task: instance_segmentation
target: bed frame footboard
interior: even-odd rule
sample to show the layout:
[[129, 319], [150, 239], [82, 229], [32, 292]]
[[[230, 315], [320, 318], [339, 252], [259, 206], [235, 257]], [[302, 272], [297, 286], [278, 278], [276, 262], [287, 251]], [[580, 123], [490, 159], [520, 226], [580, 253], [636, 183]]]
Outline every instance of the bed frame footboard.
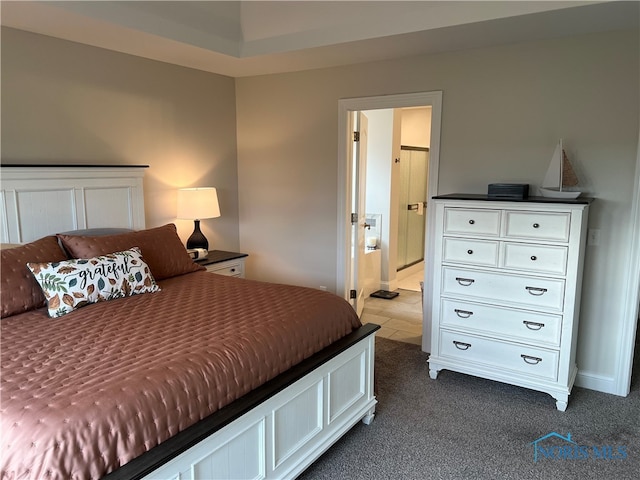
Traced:
[[110, 474], [106, 478], [130, 478], [192, 480], [200, 479], [293, 478], [298, 475], [359, 421], [370, 424], [374, 416], [376, 402], [373, 385], [375, 332], [380, 326], [368, 324], [258, 389]]

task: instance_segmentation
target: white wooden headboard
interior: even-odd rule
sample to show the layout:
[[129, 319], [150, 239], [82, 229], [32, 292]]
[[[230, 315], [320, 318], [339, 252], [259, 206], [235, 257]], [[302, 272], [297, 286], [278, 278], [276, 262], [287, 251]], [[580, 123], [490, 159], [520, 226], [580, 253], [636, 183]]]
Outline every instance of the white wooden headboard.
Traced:
[[2, 243], [26, 243], [48, 235], [71, 230], [108, 227], [138, 229], [145, 228], [143, 188], [143, 178], [146, 166], [56, 166], [0, 165], [0, 222]]

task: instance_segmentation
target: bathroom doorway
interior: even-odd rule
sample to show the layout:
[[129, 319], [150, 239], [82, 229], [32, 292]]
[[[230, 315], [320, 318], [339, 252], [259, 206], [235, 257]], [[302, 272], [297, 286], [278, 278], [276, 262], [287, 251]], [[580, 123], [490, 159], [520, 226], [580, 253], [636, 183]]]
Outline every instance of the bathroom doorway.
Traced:
[[427, 223], [426, 217], [431, 119], [431, 106], [421, 106], [409, 108], [366, 110], [362, 112], [368, 117], [369, 142], [367, 148], [366, 193], [366, 211], [367, 225], [372, 225], [366, 234], [374, 239], [379, 250], [377, 258], [367, 254], [369, 261], [374, 258], [382, 265], [376, 270], [369, 266], [368, 272], [377, 271], [381, 274], [373, 291], [379, 289], [400, 293], [393, 300], [365, 299], [363, 321], [381, 324], [382, 328], [378, 335], [398, 340], [421, 344], [423, 325], [422, 296]]
[[[424, 124], [419, 129], [426, 132], [431, 136], [429, 162], [429, 195], [438, 195], [439, 149], [442, 108], [442, 91], [343, 99], [339, 100], [338, 125], [340, 133], [338, 139], [338, 210], [337, 283], [337, 293], [348, 299], [352, 291], [357, 289], [351, 269], [352, 235], [353, 229], [357, 228], [352, 221], [353, 213], [351, 208], [353, 177], [353, 146], [354, 136], [351, 119], [354, 112], [377, 111], [383, 109], [406, 109], [411, 112], [411, 107], [431, 107], [431, 124], [428, 129]], [[424, 312], [428, 312], [431, 303], [430, 286], [431, 279], [424, 276], [424, 294], [417, 293], [420, 300], [424, 301], [423, 320], [422, 349], [429, 352], [431, 333], [430, 319]], [[387, 251], [396, 258], [390, 264], [390, 275], [388, 291], [398, 289], [397, 274], [397, 250], [387, 246]], [[433, 257], [432, 244], [428, 239], [433, 238], [435, 232], [432, 224], [429, 220], [430, 213], [427, 208], [427, 232], [425, 242], [425, 260]], [[423, 146], [412, 142], [398, 141], [394, 142], [393, 156], [387, 156], [387, 166], [391, 169], [400, 158], [400, 144]], [[382, 230], [381, 235], [397, 235], [397, 204], [393, 208], [396, 224], [384, 229], [384, 219], [380, 222]], [[373, 137], [369, 118], [369, 137]], [[394, 137], [401, 130], [394, 127]], [[367, 172], [372, 161], [369, 154]], [[381, 249], [385, 248], [383, 239]], [[371, 190], [367, 184], [367, 190]]]

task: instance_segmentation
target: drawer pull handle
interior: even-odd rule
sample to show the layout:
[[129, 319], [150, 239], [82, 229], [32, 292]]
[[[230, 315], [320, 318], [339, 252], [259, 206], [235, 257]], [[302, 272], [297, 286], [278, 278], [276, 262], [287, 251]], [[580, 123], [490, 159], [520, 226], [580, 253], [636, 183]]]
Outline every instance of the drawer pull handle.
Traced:
[[541, 226], [537, 223], [534, 223], [533, 226], [533, 228], [537, 228], [536, 229], [540, 227]]
[[470, 219], [468, 223], [472, 225], [475, 224], [475, 220], [471, 219]]
[[470, 255], [473, 254], [473, 250], [469, 249], [468, 251], [467, 249], [467, 253]]
[[528, 329], [536, 331], [541, 329], [546, 325], [543, 323], [541, 323], [529, 321], [524, 320], [523, 323]]
[[235, 268], [231, 268], [230, 270], [231, 272], [235, 272], [237, 270]]
[[538, 357], [528, 356], [530, 355], [521, 354], [521, 358], [525, 361], [524, 362], [531, 365], [535, 365], [541, 362], [542, 362], [542, 358]]
[[537, 260], [537, 256], [533, 255], [535, 256], [531, 256], [530, 258], [532, 261], [536, 261]]
[[476, 280], [472, 279], [464, 278], [460, 277], [456, 277], [456, 281], [461, 285], [464, 286], [470, 286]]
[[454, 311], [457, 315], [458, 317], [463, 318], [470, 318], [473, 314], [473, 312], [469, 311], [462, 310], [458, 309], [454, 309]]
[[462, 350], [468, 350], [471, 346], [471, 344], [461, 342], [457, 341], [453, 341], [453, 343], [457, 349]]
[[532, 287], [528, 286], [526, 287], [525, 287], [529, 294], [533, 295], [534, 296], [541, 296], [548, 291], [547, 290], [546, 288]]

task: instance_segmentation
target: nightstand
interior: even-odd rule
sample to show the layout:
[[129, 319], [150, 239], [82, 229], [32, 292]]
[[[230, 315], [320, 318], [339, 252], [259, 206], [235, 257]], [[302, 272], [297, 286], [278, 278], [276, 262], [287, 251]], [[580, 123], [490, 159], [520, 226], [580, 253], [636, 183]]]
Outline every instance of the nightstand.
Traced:
[[217, 250], [213, 250], [208, 252], [208, 257], [201, 260], [196, 260], [196, 263], [205, 266], [208, 272], [223, 275], [244, 278], [245, 262], [245, 258], [249, 255], [242, 253]]

